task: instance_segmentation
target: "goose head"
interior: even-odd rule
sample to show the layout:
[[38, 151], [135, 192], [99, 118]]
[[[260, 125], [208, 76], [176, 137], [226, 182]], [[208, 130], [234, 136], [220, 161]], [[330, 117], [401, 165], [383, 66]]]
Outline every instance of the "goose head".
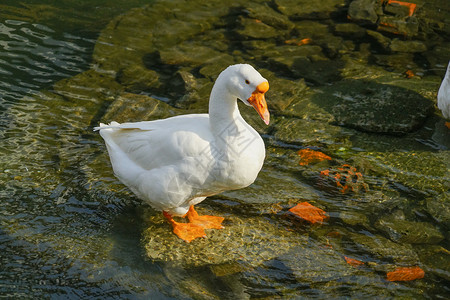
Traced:
[[251, 66], [247, 64], [237, 64], [229, 67], [224, 71], [222, 73], [227, 75], [228, 78], [227, 83], [227, 90], [232, 96], [240, 100], [245, 104], [249, 106], [253, 106], [267, 126], [270, 120], [270, 116], [265, 98], [265, 94], [269, 88], [269, 82], [257, 71]]

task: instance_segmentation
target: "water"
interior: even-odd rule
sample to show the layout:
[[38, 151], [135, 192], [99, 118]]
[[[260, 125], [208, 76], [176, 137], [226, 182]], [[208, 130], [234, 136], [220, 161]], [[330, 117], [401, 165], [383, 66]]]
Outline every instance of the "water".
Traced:
[[[448, 142], [440, 113], [436, 109], [412, 132], [402, 136], [369, 133], [327, 123], [331, 116], [340, 117], [327, 102], [331, 94], [352, 102], [354, 96], [339, 83], [342, 78], [381, 80], [373, 85], [389, 83], [410, 89], [433, 100], [445, 67], [448, 40], [437, 38], [427, 53], [394, 55], [372, 46], [374, 42], [365, 38], [345, 37], [345, 48], [331, 42], [327, 28], [335, 28], [333, 22], [346, 22], [342, 7], [329, 18], [322, 12], [296, 23], [314, 41], [311, 48], [297, 48], [315, 64], [295, 62], [302, 76], [283, 69], [290, 63], [266, 54], [285, 50], [261, 45], [233, 22], [243, 15], [239, 6], [210, 8], [195, 9], [197, 4], [174, 9], [169, 2], [161, 7], [154, 19], [145, 21], [139, 9], [146, 1], [67, 1], [63, 4], [7, 1], [0, 5], [0, 90], [1, 178], [0, 247], [0, 295], [13, 298], [146, 298], [159, 299], [274, 298], [376, 297], [443, 298], [448, 296], [449, 265], [448, 224], [448, 210], [449, 167]], [[227, 53], [255, 64], [272, 83], [267, 98], [274, 117], [272, 127], [262, 127], [257, 118], [250, 120], [263, 134], [267, 147], [266, 163], [257, 181], [249, 188], [212, 197], [199, 206], [199, 211], [224, 216], [226, 229], [220, 232], [208, 232], [208, 240], [182, 243], [174, 237], [161, 215], [142, 203], [113, 177], [102, 140], [91, 129], [101, 121], [122, 118], [146, 119], [145, 113], [134, 109], [136, 102], [151, 108], [154, 102], [147, 95], [163, 99], [177, 109], [160, 105], [151, 118], [204, 109], [209, 87], [216, 72], [199, 66], [206, 58], [221, 56], [218, 60], [205, 66], [231, 64], [221, 53]], [[330, 217], [324, 225], [309, 225], [290, 214], [287, 210], [303, 200], [325, 209]], [[362, 191], [341, 193], [332, 178], [319, 175], [325, 169], [336, 175], [341, 164], [352, 164], [363, 176], [363, 183], [355, 177], [351, 181]], [[385, 274], [398, 266], [419, 266], [425, 270], [425, 278], [409, 282], [388, 282]], [[301, 167], [297, 150], [305, 148], [321, 150], [334, 159]], [[405, 60], [421, 80], [407, 81], [402, 75]], [[446, 3], [436, 1], [426, 5], [440, 17]], [[260, 13], [258, 19], [285, 30], [283, 21], [274, 21]], [[364, 266], [354, 267], [345, 262], [344, 256], [364, 261]], [[194, 83], [185, 82], [182, 71], [195, 75]], [[166, 51], [178, 44], [188, 55]], [[121, 13], [126, 13], [114, 26], [107, 24]], [[295, 100], [284, 108], [282, 100], [292, 95]], [[409, 232], [411, 224], [429, 230]], [[285, 43], [274, 37], [274, 47], [280, 47]], [[369, 71], [358, 72], [360, 66], [371, 65]], [[243, 114], [252, 119], [252, 112], [242, 107]], [[341, 69], [339, 78], [333, 79], [334, 69]], [[364, 192], [361, 183], [367, 184], [370, 191]], [[182, 37], [190, 36], [187, 48]], [[175, 66], [166, 63], [176, 58]], [[315, 75], [321, 69], [324, 77]], [[391, 220], [407, 221], [389, 224]]]

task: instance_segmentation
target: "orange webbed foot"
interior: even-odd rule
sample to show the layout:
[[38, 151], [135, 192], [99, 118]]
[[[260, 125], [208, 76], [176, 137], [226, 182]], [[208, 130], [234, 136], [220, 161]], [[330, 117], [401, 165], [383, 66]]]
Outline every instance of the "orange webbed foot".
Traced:
[[190, 222], [190, 224], [194, 224], [200, 226], [205, 229], [223, 229], [222, 223], [224, 219], [223, 217], [205, 215], [201, 216], [200, 217], [196, 211], [195, 212], [194, 206], [190, 206], [187, 216]]
[[449, 129], [450, 129], [450, 122], [445, 122], [445, 126]]
[[181, 223], [174, 221], [172, 217], [169, 213], [165, 212], [163, 212], [167, 220], [172, 224], [173, 228], [173, 232], [180, 238], [188, 243], [197, 238], [203, 237], [207, 237], [203, 227], [199, 225], [191, 223]]

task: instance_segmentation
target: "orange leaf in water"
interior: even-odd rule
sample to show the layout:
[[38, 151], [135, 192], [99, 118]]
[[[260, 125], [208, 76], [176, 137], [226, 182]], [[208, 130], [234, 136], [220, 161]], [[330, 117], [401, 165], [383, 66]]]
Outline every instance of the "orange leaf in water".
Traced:
[[397, 267], [394, 271], [390, 272], [387, 273], [387, 280], [392, 281], [408, 281], [418, 279], [420, 279], [424, 277], [425, 273], [420, 267]]
[[301, 46], [302, 45], [310, 44], [313, 41], [309, 38], [305, 38], [303, 39], [299, 40], [297, 39], [293, 39], [287, 40], [286, 39], [285, 44]]
[[406, 72], [404, 73], [407, 78], [409, 79], [414, 77], [415, 75], [413, 71], [411, 70], [406, 70], [408, 71], [404, 71]]
[[319, 151], [315, 151], [310, 149], [303, 149], [298, 151], [298, 155], [300, 155], [301, 159], [300, 163], [299, 164], [303, 166], [309, 164], [313, 162], [317, 162], [325, 160], [331, 160], [331, 157]]
[[302, 202], [288, 210], [293, 213], [297, 216], [311, 223], [321, 222], [328, 217], [325, 212], [321, 209], [312, 205], [307, 202]]
[[356, 267], [364, 264], [364, 262], [360, 261], [359, 260], [350, 258], [346, 256], [344, 256], [344, 258], [346, 262], [354, 267]]

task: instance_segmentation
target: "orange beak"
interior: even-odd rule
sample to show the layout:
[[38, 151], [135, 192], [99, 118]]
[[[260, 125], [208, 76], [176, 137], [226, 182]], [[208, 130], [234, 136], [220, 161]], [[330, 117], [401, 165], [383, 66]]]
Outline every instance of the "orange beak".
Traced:
[[255, 90], [252, 94], [250, 98], [246, 100], [253, 106], [265, 123], [267, 125], [269, 125], [270, 120], [270, 116], [264, 94], [269, 90], [269, 83], [266, 81], [258, 85]]

